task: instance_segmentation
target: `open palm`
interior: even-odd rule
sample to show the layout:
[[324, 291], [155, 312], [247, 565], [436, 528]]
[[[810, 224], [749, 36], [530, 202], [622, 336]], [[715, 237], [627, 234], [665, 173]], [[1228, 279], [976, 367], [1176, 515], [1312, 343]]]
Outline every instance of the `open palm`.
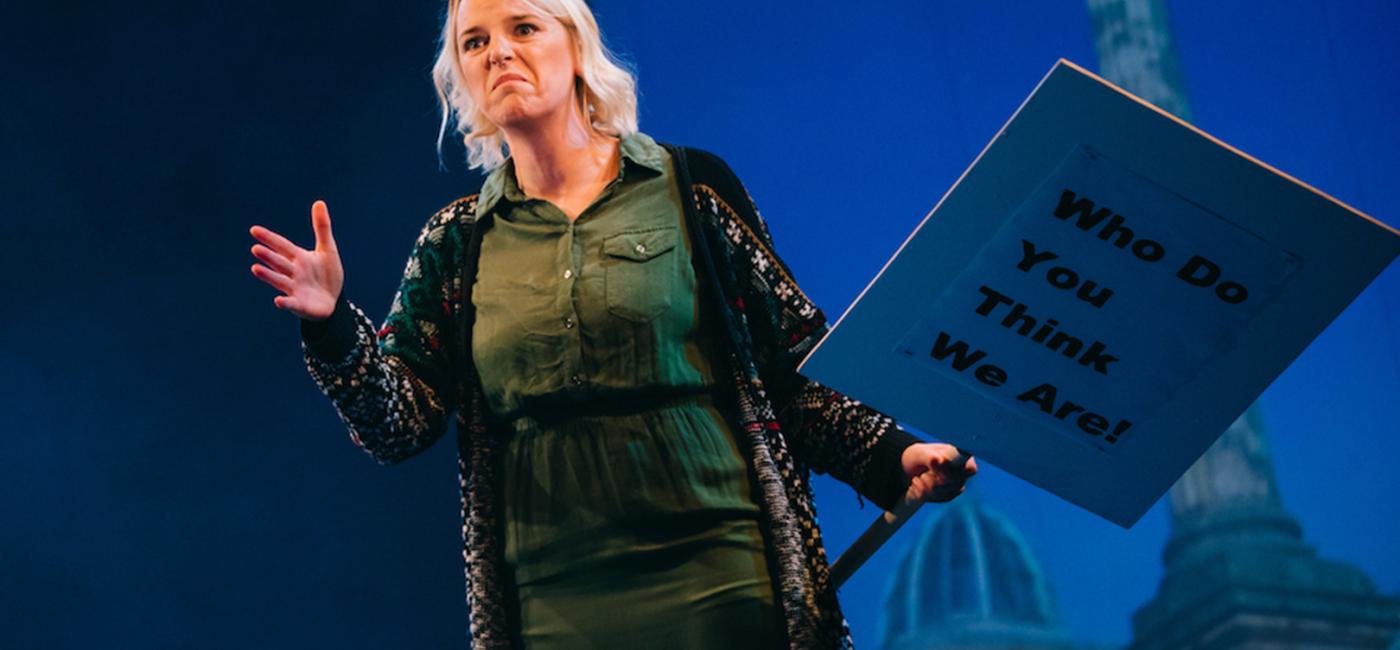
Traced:
[[343, 269], [332, 234], [330, 218], [325, 201], [319, 200], [312, 204], [311, 217], [316, 240], [314, 250], [303, 249], [277, 233], [258, 225], [250, 227], [250, 234], [261, 243], [252, 246], [251, 253], [263, 263], [251, 266], [251, 274], [285, 294], [274, 298], [274, 305], [307, 320], [324, 320], [331, 315], [343, 287], [344, 277]]

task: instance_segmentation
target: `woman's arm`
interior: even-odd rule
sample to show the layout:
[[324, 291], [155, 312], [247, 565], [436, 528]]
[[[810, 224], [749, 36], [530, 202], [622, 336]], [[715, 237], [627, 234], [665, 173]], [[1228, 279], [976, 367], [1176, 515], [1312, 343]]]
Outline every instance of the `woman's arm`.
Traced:
[[[755, 359], [771, 402], [794, 455], [818, 473], [830, 474], [887, 511], [897, 504], [911, 483], [902, 460], [905, 450], [921, 440], [900, 428], [892, 418], [840, 392], [800, 375], [795, 368], [827, 332], [824, 315], [806, 297], [788, 275], [786, 281], [791, 283], [791, 298], [774, 301], [775, 293], [759, 284], [745, 300], [746, 314], [754, 340]], [[773, 255], [774, 266], [786, 272], [779, 259]]]
[[460, 357], [451, 333], [454, 306], [460, 305], [460, 280], [458, 274], [464, 226], [459, 201], [435, 213], [422, 229], [414, 245], [386, 320], [377, 331], [368, 317], [342, 294], [331, 316], [323, 321], [301, 320], [303, 355], [308, 371], [349, 429], [351, 440], [383, 464], [400, 462], [427, 448], [445, 433], [451, 412], [457, 407], [461, 382], [456, 360]]
[[724, 229], [738, 255], [730, 260], [742, 289], [741, 306], [751, 340], [751, 350], [765, 390], [796, 459], [818, 472], [840, 479], [881, 507], [889, 510], [903, 497], [911, 482], [902, 462], [904, 451], [920, 440], [897, 426], [893, 419], [853, 399], [798, 374], [795, 367], [827, 332], [826, 318], [820, 309], [802, 292], [785, 263], [776, 255], [770, 233], [746, 189], [724, 162], [712, 154], [693, 150], [695, 166], [718, 186], [698, 186], [701, 200], [712, 200], [729, 221]]

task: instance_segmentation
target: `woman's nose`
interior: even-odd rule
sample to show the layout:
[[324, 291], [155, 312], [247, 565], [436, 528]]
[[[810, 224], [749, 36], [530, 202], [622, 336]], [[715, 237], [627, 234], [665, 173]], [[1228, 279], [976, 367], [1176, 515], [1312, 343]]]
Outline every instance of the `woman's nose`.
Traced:
[[492, 38], [488, 44], [488, 61], [492, 63], [502, 63], [507, 60], [513, 59], [513, 50], [507, 39], [503, 38]]

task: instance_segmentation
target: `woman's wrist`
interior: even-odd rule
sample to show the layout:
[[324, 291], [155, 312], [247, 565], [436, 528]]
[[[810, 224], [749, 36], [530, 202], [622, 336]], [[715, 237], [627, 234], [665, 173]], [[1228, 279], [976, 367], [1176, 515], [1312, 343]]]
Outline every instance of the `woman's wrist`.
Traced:
[[299, 318], [301, 337], [307, 348], [320, 359], [331, 361], [343, 359], [353, 347], [356, 341], [354, 314], [343, 291], [338, 298], [332, 313], [324, 320], [314, 320]]

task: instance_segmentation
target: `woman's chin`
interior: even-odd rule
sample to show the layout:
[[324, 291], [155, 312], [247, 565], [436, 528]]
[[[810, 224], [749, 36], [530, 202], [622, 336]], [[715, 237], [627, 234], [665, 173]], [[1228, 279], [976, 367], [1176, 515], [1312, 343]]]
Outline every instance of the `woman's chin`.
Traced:
[[499, 128], [513, 128], [517, 129], [526, 128], [540, 119], [542, 111], [536, 110], [526, 102], [517, 100], [513, 98], [507, 98], [488, 112], [488, 116]]

